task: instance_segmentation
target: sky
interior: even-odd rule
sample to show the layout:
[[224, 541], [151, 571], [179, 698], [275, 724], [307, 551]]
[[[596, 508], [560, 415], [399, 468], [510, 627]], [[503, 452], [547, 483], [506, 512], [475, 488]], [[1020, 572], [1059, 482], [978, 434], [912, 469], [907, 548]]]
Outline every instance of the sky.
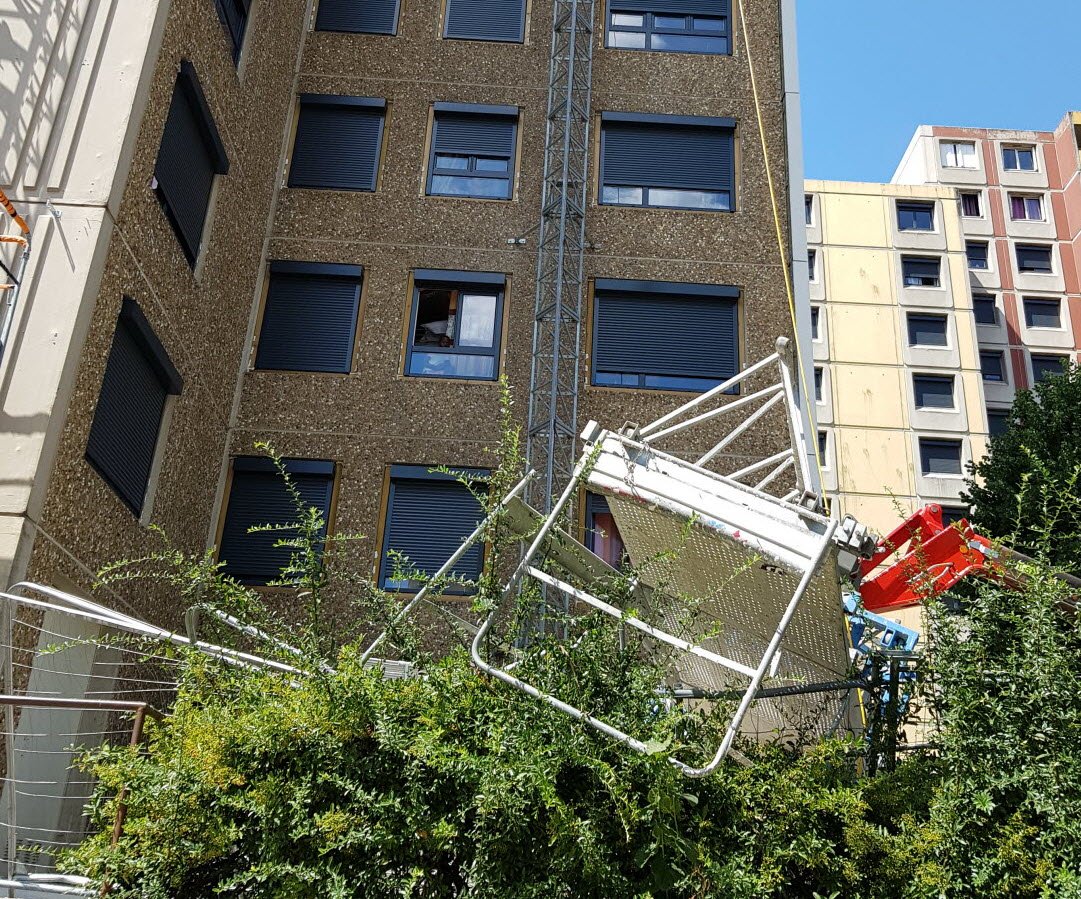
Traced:
[[889, 181], [917, 125], [923, 124], [1052, 130], [1068, 109], [1081, 109], [1081, 0], [916, 0], [798, 0], [800, 79], [806, 171], [807, 178], [858, 181]]

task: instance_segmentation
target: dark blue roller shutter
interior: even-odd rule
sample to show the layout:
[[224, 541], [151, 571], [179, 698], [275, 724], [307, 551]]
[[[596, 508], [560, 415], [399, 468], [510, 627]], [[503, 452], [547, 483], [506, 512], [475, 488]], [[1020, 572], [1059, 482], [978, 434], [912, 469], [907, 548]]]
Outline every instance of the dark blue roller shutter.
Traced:
[[602, 126], [602, 184], [611, 186], [652, 187], [711, 191], [732, 191], [734, 178], [734, 130], [729, 127], [709, 127], [660, 123], [656, 121], [640, 122], [604, 119]]
[[234, 61], [238, 58], [242, 47], [252, 0], [216, 0], [218, 11], [224, 25], [229, 36], [233, 51]]
[[[391, 488], [383, 560], [382, 582], [393, 576], [393, 563], [388, 560], [387, 552], [394, 549], [404, 555], [412, 566], [430, 576], [435, 574], [458, 549], [484, 516], [482, 505], [464, 485], [445, 477], [394, 477], [392, 472]], [[456, 564], [454, 572], [458, 577], [473, 580], [479, 577], [483, 562], [483, 547], [478, 542]]]
[[1017, 259], [1019, 270], [1023, 272], [1052, 273], [1052, 252], [1049, 246], [1040, 245], [1018, 244], [1016, 248]]
[[522, 42], [524, 38], [525, 0], [446, 0], [445, 37], [452, 38], [512, 42]]
[[902, 261], [903, 275], [907, 278], [939, 278], [941, 266], [939, 257], [931, 257], [903, 256]]
[[738, 372], [737, 302], [731, 298], [597, 291], [594, 333], [594, 367], [596, 371], [664, 376], [705, 378], [724, 381]]
[[921, 470], [924, 475], [934, 476], [962, 474], [961, 448], [961, 441], [920, 438], [919, 443], [921, 458]]
[[728, 16], [730, 5], [729, 0], [609, 0], [610, 9], [614, 11], [622, 11], [678, 15], [700, 15], [714, 17]]
[[227, 174], [228, 160], [193, 68], [189, 62], [184, 61], [177, 78], [155, 166], [157, 192], [189, 262], [193, 263], [198, 253], [215, 174]]
[[167, 395], [181, 392], [180, 378], [134, 301], [125, 297], [112, 342], [85, 453], [86, 458], [137, 517], [142, 513]]
[[302, 95], [300, 111], [289, 177], [289, 187], [374, 191], [376, 184], [385, 112], [385, 101], [375, 99], [318, 95]]
[[[288, 531], [249, 533], [251, 527], [264, 524], [286, 525], [295, 523], [300, 515], [282, 477], [268, 458], [240, 457], [234, 460], [232, 481], [219, 552], [219, 561], [224, 562], [224, 572], [243, 583], [263, 584], [280, 579], [282, 568], [289, 563], [292, 552], [290, 547], [274, 547], [277, 541], [289, 538], [294, 532]], [[286, 460], [285, 464], [305, 507], [319, 508], [325, 520], [329, 514], [334, 478], [334, 463], [325, 461], [303, 460]]]
[[909, 344], [914, 346], [918, 345], [935, 346], [948, 346], [947, 327], [947, 318], [942, 315], [909, 313], [907, 317]]
[[392, 34], [396, 32], [399, 10], [399, 0], [319, 0], [315, 30], [328, 31], [381, 34]]
[[272, 263], [255, 365], [259, 369], [349, 373], [351, 368], [360, 300], [362, 271], [361, 267], [297, 263]]
[[516, 120], [510, 116], [496, 115], [440, 113], [437, 108], [434, 126], [433, 145], [435, 153], [513, 158], [515, 147]]

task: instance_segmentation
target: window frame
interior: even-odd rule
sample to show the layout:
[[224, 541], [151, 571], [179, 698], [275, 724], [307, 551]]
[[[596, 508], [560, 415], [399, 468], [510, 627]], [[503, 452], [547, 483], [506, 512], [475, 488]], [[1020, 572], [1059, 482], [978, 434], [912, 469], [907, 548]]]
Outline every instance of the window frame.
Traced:
[[[989, 293], [973, 293], [972, 296], [974, 322], [977, 326], [990, 327], [998, 327], [1000, 323], [998, 304], [994, 295]], [[984, 301], [989, 301], [992, 312], [992, 321], [980, 321], [978, 309], [982, 307], [977, 301]]]
[[[515, 106], [448, 103], [439, 102], [433, 105], [431, 131], [425, 181], [425, 196], [464, 200], [484, 200], [492, 202], [509, 202], [514, 200], [517, 175], [521, 109]], [[513, 133], [510, 154], [507, 158], [507, 172], [486, 172], [475, 167], [479, 159], [504, 159], [501, 155], [485, 153], [439, 153], [436, 148], [440, 114], [448, 116], [472, 116], [477, 118], [508, 119], [513, 121]], [[437, 193], [432, 190], [433, 180], [439, 176], [505, 181], [507, 185], [506, 197], [461, 193]], [[440, 156], [464, 156], [468, 161], [466, 170], [448, 168], [440, 169], [437, 164]]]
[[[932, 233], [936, 231], [935, 201], [910, 200], [906, 199], [895, 201], [895, 218], [898, 231], [905, 233]], [[916, 214], [927, 214], [930, 222], [928, 227], [907, 226], [903, 224], [902, 217], [905, 213], [912, 216], [914, 222]]]
[[[152, 188], [191, 268], [196, 268], [207, 239], [207, 230], [219, 178], [229, 174], [230, 164], [226, 150], [194, 66], [189, 60], [183, 59], [178, 69], [154, 163]], [[158, 173], [158, 168], [173, 109], [178, 93], [182, 93], [194, 114], [198, 130], [211, 164], [210, 186], [203, 211], [199, 236], [194, 247], [190, 245], [168, 195], [168, 190], [162, 186]]]
[[815, 403], [824, 403], [824, 365], [814, 365], [813, 371]]
[[[259, 317], [258, 328], [251, 364], [252, 371], [275, 371], [329, 374], [348, 374], [352, 371], [356, 353], [360, 314], [366, 277], [364, 267], [356, 265], [270, 260], [266, 268], [264, 289]], [[352, 310], [348, 360], [344, 368], [296, 368], [271, 365], [260, 365], [260, 356], [264, 346], [263, 339], [270, 307], [271, 293], [275, 276], [295, 277], [307, 275], [314, 279], [356, 280], [356, 300]]]
[[805, 224], [810, 227], [815, 227], [814, 204], [814, 194], [805, 193], [804, 197], [805, 219]]
[[[920, 434], [917, 438], [920, 460], [920, 472], [923, 477], [930, 478], [964, 478], [964, 442], [960, 439], [924, 436]], [[928, 470], [927, 459], [924, 449], [932, 446], [943, 448], [947, 446], [957, 449], [957, 456], [958, 472], [937, 472]]]
[[[1039, 167], [1037, 146], [1033, 144], [1022, 144], [1004, 143], [1001, 147], [1001, 163], [1004, 172], [1032, 173], [1040, 171]], [[1020, 154], [1026, 152], [1031, 153], [1032, 168], [1023, 167], [1019, 164], [1021, 159]], [[1007, 164], [1007, 153], [1012, 153], [1016, 165], [1011, 166]]]
[[394, 5], [393, 24], [391, 30], [368, 30], [356, 28], [332, 28], [320, 27], [319, 18], [323, 8], [323, 4], [327, 0], [317, 0], [317, 6], [312, 30], [324, 33], [355, 34], [365, 34], [387, 36], [396, 36], [400, 22], [402, 0], [393, 0]]
[[821, 467], [826, 470], [830, 469], [829, 460], [829, 432], [825, 429], [817, 429], [816, 437], [819, 460]]
[[[230, 458], [228, 478], [219, 514], [214, 556], [216, 562], [224, 562], [228, 566], [228, 560], [222, 558], [222, 549], [237, 473], [268, 474], [281, 478], [273, 459], [265, 456], [238, 455]], [[341, 466], [334, 460], [291, 457], [281, 459], [282, 464], [290, 475], [311, 475], [328, 478], [326, 507], [324, 511], [325, 530], [323, 534], [324, 541], [334, 533], [334, 523]], [[285, 589], [292, 590], [291, 585], [271, 586], [269, 582], [280, 579], [281, 571], [279, 568], [272, 576], [259, 573], [251, 577], [245, 577], [232, 574], [240, 583], [266, 590]], [[289, 531], [282, 531], [287, 536]]]
[[[983, 196], [981, 191], [977, 190], [973, 191], [966, 190], [958, 192], [961, 217], [966, 218], [980, 219], [984, 218], [983, 205]], [[966, 213], [964, 210], [964, 205], [966, 198], [972, 198], [975, 202], [977, 211], [974, 213]]]
[[[737, 122], [734, 118], [615, 112], [602, 112], [600, 119], [596, 192], [596, 205], [626, 209], [664, 209], [690, 213], [719, 214], [735, 212], [738, 192], [737, 187], [738, 166], [736, 162], [737, 148]], [[731, 143], [731, 169], [727, 174], [729, 178], [729, 189], [725, 191], [700, 188], [668, 187], [657, 185], [641, 185], [611, 184], [605, 182], [605, 170], [607, 131], [605, 124], [653, 126], [662, 128], [715, 129], [726, 133]], [[714, 208], [649, 202], [649, 195], [652, 190], [694, 192], [702, 194], [727, 195], [727, 206]], [[642, 203], [629, 203], [606, 201], [603, 194], [607, 187], [642, 190]]]
[[818, 283], [818, 252], [816, 248], [808, 248], [808, 261], [809, 281], [813, 283]]
[[[1005, 351], [1000, 349], [978, 349], [978, 355], [980, 363], [981, 381], [990, 383], [1003, 384], [1008, 384], [1009, 380], [1007, 362]], [[986, 358], [988, 359], [993, 357], [997, 362], [999, 371], [997, 377], [989, 377], [984, 364]]]
[[[136, 301], [124, 294], [114, 328], [113, 337], [109, 348], [83, 455], [85, 460], [99, 475], [137, 519], [141, 520], [146, 510], [151, 483], [154, 478], [158, 458], [163, 449], [163, 427], [169, 416], [170, 398], [178, 396], [183, 388], [183, 379], [172, 362], [168, 353]], [[161, 412], [158, 416], [147, 476], [138, 499], [128, 496], [102, 459], [96, 458], [92, 448], [101, 396], [106, 389], [106, 379], [110, 373], [109, 363], [112, 358], [118, 334], [123, 329], [155, 376], [164, 396]]]
[[[957, 388], [956, 377], [950, 373], [918, 371], [912, 373], [913, 404], [915, 409], [922, 412], [936, 412], [953, 413], [958, 411], [957, 398]], [[948, 383], [950, 390], [950, 403], [944, 406], [921, 404], [920, 400], [921, 396], [920, 381], [942, 384]]]
[[[742, 343], [743, 312], [741, 300], [742, 293], [739, 288], [725, 285], [697, 284], [598, 278], [594, 281], [591, 307], [590, 362], [590, 387], [603, 390], [622, 389], [685, 393], [703, 393], [729, 380], [742, 370]], [[638, 384], [606, 384], [598, 382], [598, 350], [600, 306], [605, 294], [645, 297], [695, 297], [720, 301], [730, 304], [735, 316], [735, 372], [721, 379], [672, 374], [661, 375], [638, 372], [612, 372], [610, 376], [623, 378], [638, 377]], [[645, 381], [648, 377], [690, 381], [694, 380], [703, 381], [702, 385], [687, 386], [667, 385], [646, 385]], [[735, 395], [739, 393], [738, 385], [727, 392]]]
[[[234, 65], [238, 64], [244, 47], [251, 16], [251, 10], [254, 0], [214, 0], [216, 9], [224, 29], [232, 47], [232, 57]], [[238, 34], [234, 32], [226, 4], [238, 3], [243, 7], [242, 18]]]
[[[387, 470], [385, 496], [381, 511], [379, 542], [379, 555], [376, 562], [375, 583], [377, 589], [399, 595], [416, 595], [421, 588], [386, 586], [390, 573], [387, 569], [393, 507], [396, 482], [404, 480], [459, 483], [463, 490], [467, 488], [458, 481], [457, 475], [478, 478], [490, 477], [491, 470], [462, 466], [448, 466], [450, 473], [435, 470], [438, 466], [403, 464], [391, 464]], [[477, 591], [459, 587], [453, 587], [440, 591], [439, 596], [464, 599], [475, 595]], [[478, 575], [483, 571], [489, 548], [487, 543], [478, 541], [475, 545], [480, 547], [480, 565]], [[484, 517], [484, 507], [480, 506], [478, 524]]]
[[[1043, 223], [1047, 222], [1046, 209], [1043, 194], [1007, 192], [1007, 204], [1009, 211], [1010, 220], [1014, 222], [1024, 222]], [[1014, 200], [1021, 200], [1026, 214], [1022, 217], [1016, 217], [1013, 213], [1013, 206]], [[1039, 205], [1039, 218], [1034, 218], [1028, 215], [1029, 205], [1032, 201]]]
[[[373, 193], [378, 190], [382, 163], [386, 148], [386, 132], [387, 100], [380, 98], [344, 95], [303, 93], [298, 95], [294, 130], [288, 162], [288, 171], [286, 175], [286, 187], [291, 190], [318, 190], [363, 193]], [[296, 149], [301, 130], [301, 123], [305, 106], [325, 106], [343, 108], [359, 108], [377, 111], [370, 113], [380, 120], [376, 142], [377, 149], [373, 163], [370, 187], [345, 186], [342, 182], [324, 182], [320, 184], [297, 184], [294, 180], [297, 153]]]
[[[1018, 273], [1026, 275], [1055, 275], [1055, 257], [1053, 244], [1018, 242], [1013, 249]], [[1048, 265], [1047, 269], [1034, 269], [1022, 267], [1021, 255], [1022, 249], [1027, 250], [1047, 250], [1047, 259]]]
[[[901, 274], [903, 287], [907, 288], [928, 289], [942, 289], [942, 256], [934, 256], [910, 254], [902, 254], [901, 259]], [[926, 261], [932, 260], [937, 262], [938, 268], [934, 284], [912, 284], [908, 283], [909, 276], [905, 271], [906, 262]]]
[[[489, 383], [498, 380], [502, 372], [502, 355], [507, 277], [505, 273], [418, 269], [412, 272], [410, 304], [402, 373], [406, 378], [431, 378], [446, 381], [460, 381]], [[482, 347], [459, 347], [456, 339], [453, 347], [439, 347], [430, 351], [420, 350], [420, 352], [436, 352], [448, 355], [489, 356], [493, 359], [493, 373], [491, 377], [475, 377], [456, 374], [444, 375], [431, 373], [415, 374], [410, 371], [419, 311], [420, 292], [425, 289], [445, 289], [496, 297], [493, 346], [490, 350]]]
[[[1064, 330], [1062, 299], [1057, 297], [1044, 297], [1022, 296], [1022, 312], [1026, 329], [1047, 330], [1060, 331]], [[1049, 307], [1053, 305], [1055, 309], [1055, 319], [1057, 323], [1053, 325], [1041, 324], [1033, 324], [1034, 316], [1030, 314], [1030, 307], [1035, 306]]]
[[[1032, 376], [1033, 387], [1049, 376], [1057, 376], [1065, 372], [1066, 366], [1072, 361], [1072, 357], [1069, 353], [1029, 352], [1029, 365]], [[1050, 360], [1054, 360], [1058, 365], [1058, 370], [1053, 370], [1043, 364]], [[1037, 359], [1040, 363], [1038, 372]]]
[[[604, 562], [618, 571], [626, 564], [628, 560], [625, 543], [616, 525], [606, 497], [587, 490], [584, 494], [583, 513], [583, 543], [589, 551], [601, 558]], [[596, 541], [599, 529], [596, 524], [596, 517], [600, 514], [612, 515], [615, 535], [610, 534], [606, 535], [618, 541], [622, 549], [621, 560], [617, 565], [597, 552]]]
[[[606, 0], [604, 12], [604, 49], [640, 52], [673, 53], [714, 56], [731, 56], [733, 41], [731, 4], [724, 0], [722, 14], [668, 13], [642, 9], [646, 4], [640, 1], [628, 4], [636, 9], [626, 8], [617, 0]], [[723, 50], [653, 48], [652, 39], [654, 34], [712, 38], [723, 38], [725, 46]], [[643, 47], [613, 46], [611, 36], [613, 32], [644, 35]], [[656, 26], [656, 16], [676, 18], [682, 16], [689, 28], [677, 29]], [[644, 18], [642, 27], [613, 24], [613, 16], [618, 15], [640, 15]], [[708, 31], [695, 29], [694, 19], [716, 19], [723, 23], [721, 31]]]
[[[974, 141], [955, 139], [939, 139], [939, 163], [944, 168], [956, 168], [968, 170], [979, 170], [978, 144]], [[953, 158], [957, 160], [957, 147], [972, 147], [973, 166], [946, 162], [948, 147], [952, 147]]]
[[[951, 349], [948, 314], [925, 311], [906, 311], [905, 321], [906, 327], [906, 336], [909, 348], [938, 349]], [[944, 343], [921, 343], [913, 341], [913, 326], [914, 320], [942, 322], [943, 327], [942, 332]]]
[[[985, 240], [965, 240], [965, 248], [966, 264], [969, 271], [992, 271], [991, 258], [991, 246], [989, 241]], [[982, 265], [974, 265], [972, 253], [973, 250], [982, 250]], [[978, 256], [976, 261], [981, 261]]]
[[819, 341], [822, 339], [821, 334], [821, 320], [822, 308], [821, 304], [810, 304], [811, 335], [812, 341]]
[[[993, 439], [1008, 430], [1010, 423], [1010, 408], [996, 408], [986, 407], [985, 411], [987, 420], [989, 437]], [[999, 430], [992, 426], [992, 420], [1000, 420], [1004, 421], [1004, 426]]]

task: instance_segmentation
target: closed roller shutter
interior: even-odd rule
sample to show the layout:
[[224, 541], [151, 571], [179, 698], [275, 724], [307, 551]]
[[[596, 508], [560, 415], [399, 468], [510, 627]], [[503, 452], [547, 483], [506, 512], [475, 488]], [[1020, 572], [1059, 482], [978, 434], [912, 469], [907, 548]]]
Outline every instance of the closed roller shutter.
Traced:
[[[300, 515], [282, 477], [269, 458], [239, 457], [234, 460], [232, 481], [219, 552], [219, 560], [224, 563], [224, 573], [243, 583], [264, 584], [280, 578], [282, 568], [288, 564], [292, 551], [290, 547], [276, 547], [274, 543], [292, 536], [293, 532], [248, 533], [251, 527], [266, 524], [283, 525], [295, 523]], [[318, 508], [325, 520], [329, 513], [334, 477], [334, 462], [312, 460], [285, 460], [285, 467], [299, 492], [304, 506]]]
[[319, 95], [302, 95], [300, 111], [288, 183], [292, 187], [371, 191], [375, 189], [385, 114], [385, 101], [375, 99]]
[[270, 268], [268, 287], [256, 358], [256, 369], [332, 372], [350, 372], [361, 293], [362, 268], [355, 266], [284, 263], [273, 263]]
[[522, 42], [524, 38], [525, 0], [446, 0], [446, 11], [445, 36], [451, 38], [512, 42]]
[[732, 191], [734, 179], [734, 129], [730, 127], [710, 127], [605, 118], [602, 125], [602, 183], [612, 186], [647, 187], [713, 191]]
[[319, 0], [316, 24], [316, 30], [360, 33], [392, 34], [396, 32], [399, 10], [399, 0]]

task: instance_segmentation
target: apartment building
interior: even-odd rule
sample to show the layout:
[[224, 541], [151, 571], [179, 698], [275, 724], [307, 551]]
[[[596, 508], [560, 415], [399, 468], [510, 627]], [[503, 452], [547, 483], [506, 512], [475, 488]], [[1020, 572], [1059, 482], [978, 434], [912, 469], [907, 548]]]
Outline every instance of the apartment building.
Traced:
[[949, 186], [955, 188], [966, 249], [990, 432], [996, 433], [1006, 426], [1006, 414], [1017, 390], [1027, 388], [1046, 373], [1059, 370], [1064, 359], [1076, 360], [1081, 343], [1081, 155], [1081, 113], [1069, 112], [1053, 132], [922, 126], [916, 131], [892, 179], [894, 184]]
[[[20, 47], [20, 64], [4, 84], [3, 189], [31, 215], [35, 252], [0, 371], [4, 480], [2, 575], [88, 589], [100, 564], [160, 549], [157, 523], [182, 550], [214, 549], [230, 574], [255, 586], [274, 578], [284, 552], [249, 526], [291, 518], [288, 496], [255, 442], [268, 440], [282, 456], [304, 498], [324, 511], [331, 531], [362, 535], [354, 554], [381, 587], [407, 593], [416, 586], [388, 562], [395, 550], [431, 572], [471, 529], [479, 511], [474, 497], [435, 467], [485, 471], [499, 440], [500, 377], [507, 378], [531, 442], [570, 455], [575, 430], [591, 418], [616, 425], [659, 415], [772, 351], [776, 337], [810, 333], [798, 184], [802, 184], [792, 0], [552, 0], [116, 0], [0, 13]], [[766, 419], [729, 449], [732, 467], [784, 448], [783, 424]], [[178, 609], [141, 593], [110, 598], [153, 618], [174, 620]], [[603, 504], [585, 499], [583, 526], [617, 554]], [[546, 299], [558, 283], [563, 343], [540, 345], [554, 314]], [[561, 360], [549, 419], [542, 372]], [[796, 315], [787, 304], [783, 260], [795, 271]], [[479, 549], [461, 561], [462, 576], [477, 574]]]
[[907, 514], [928, 503], [941, 504], [949, 515], [962, 514], [959, 500], [966, 464], [984, 453], [987, 435], [976, 321], [969, 284], [970, 271], [955, 191], [947, 187], [807, 181], [804, 213], [808, 234], [816, 413], [825, 492], [841, 509], [882, 534], [890, 532]]

